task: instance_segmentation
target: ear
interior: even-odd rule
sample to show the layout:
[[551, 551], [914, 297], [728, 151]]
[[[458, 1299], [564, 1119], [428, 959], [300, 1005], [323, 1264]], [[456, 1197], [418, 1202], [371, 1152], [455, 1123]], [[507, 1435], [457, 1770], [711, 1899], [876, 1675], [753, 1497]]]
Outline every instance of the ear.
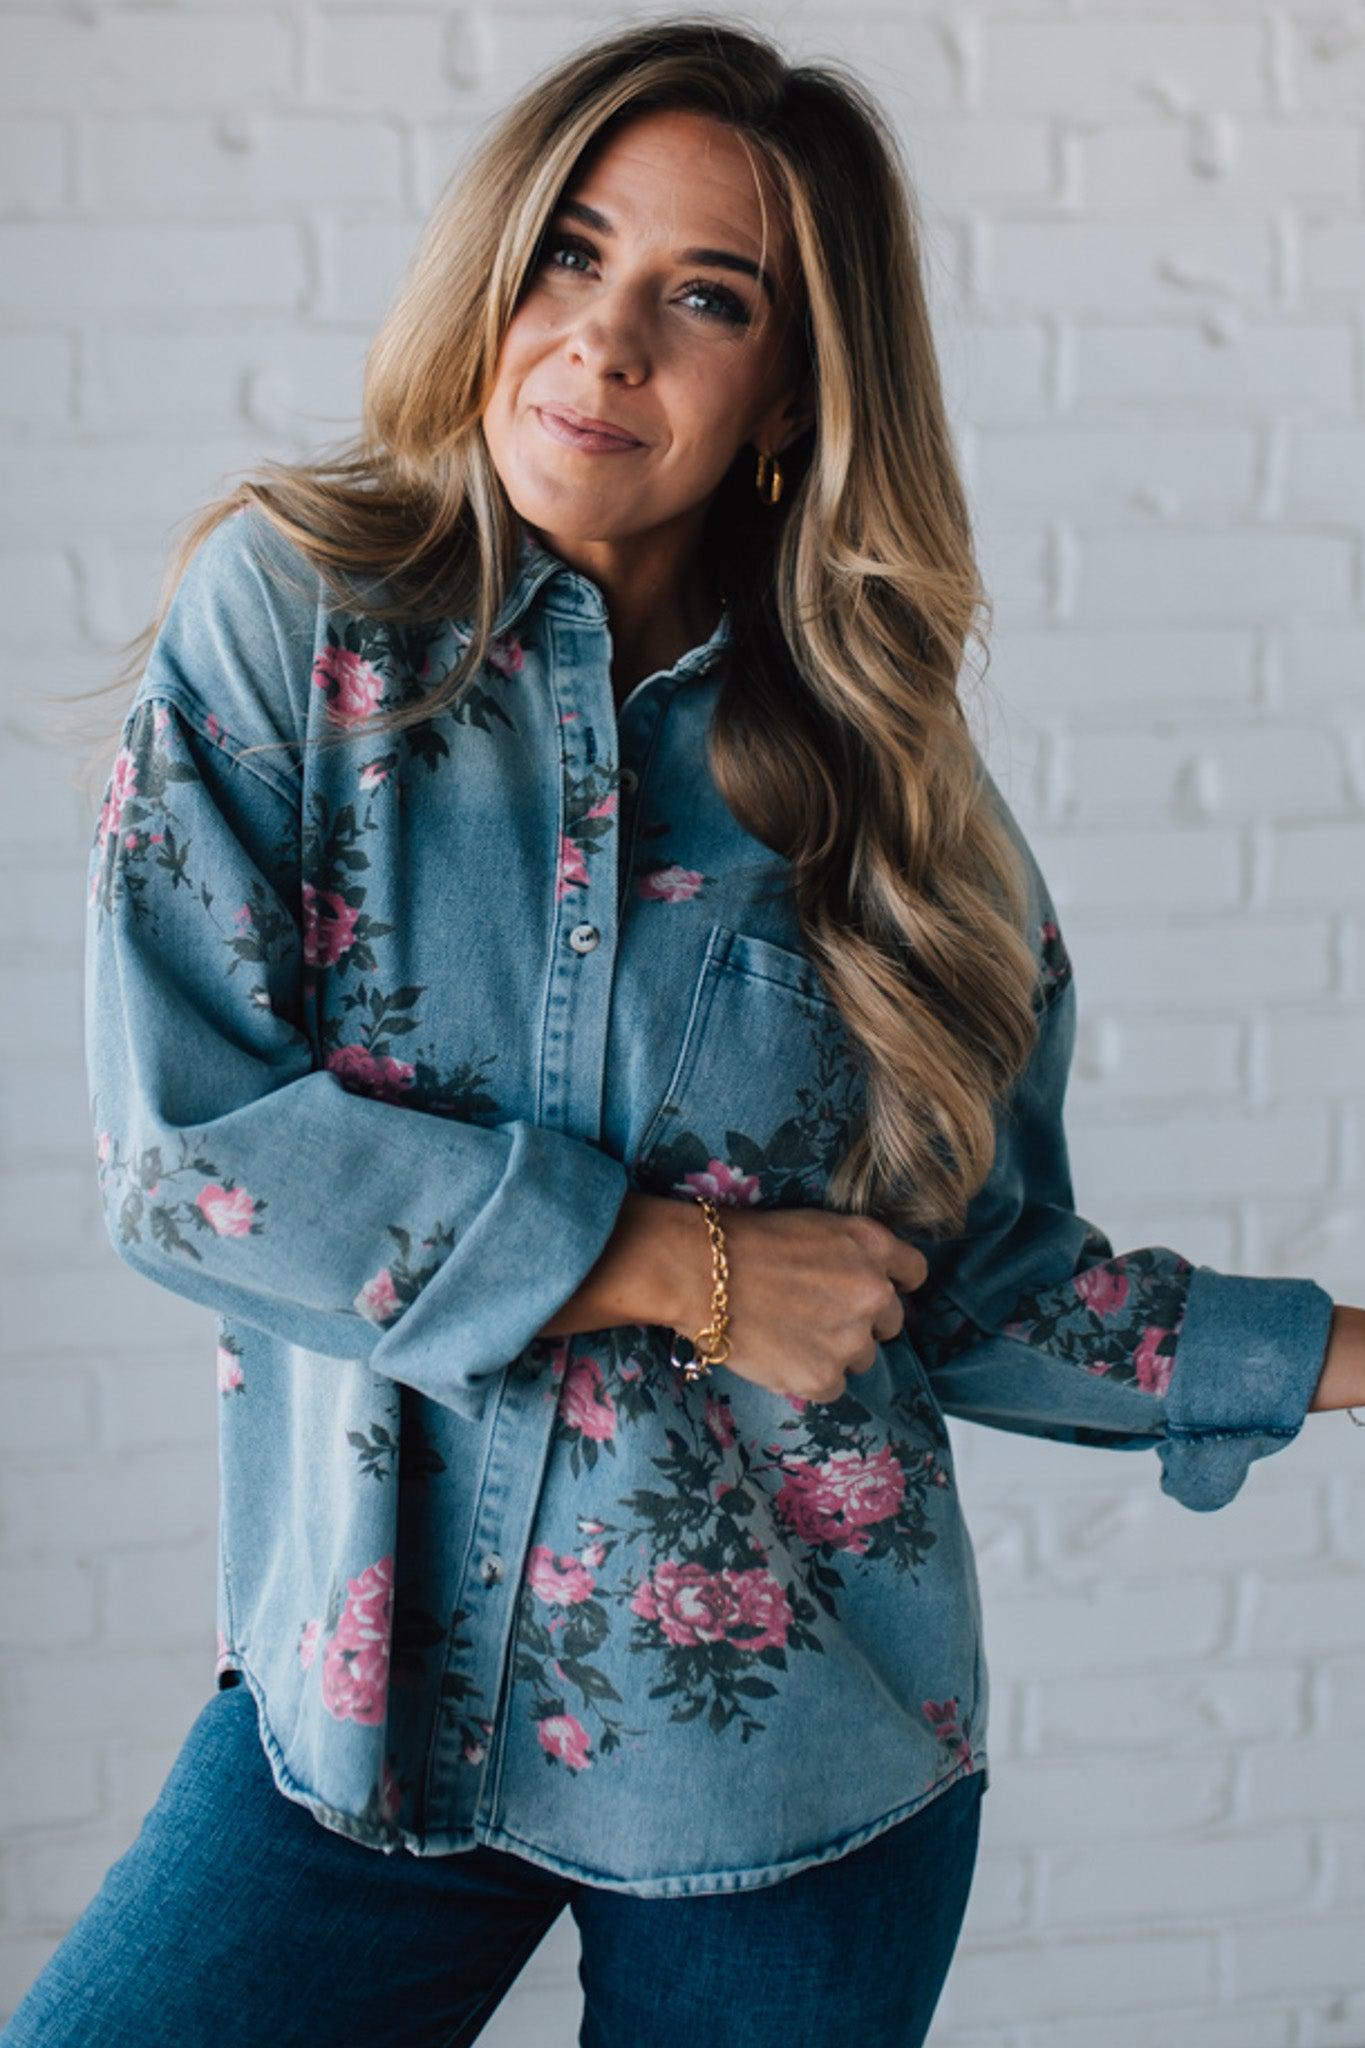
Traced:
[[809, 428], [816, 416], [813, 377], [807, 372], [774, 403], [754, 426], [751, 436], [756, 445], [763, 445], [780, 454]]

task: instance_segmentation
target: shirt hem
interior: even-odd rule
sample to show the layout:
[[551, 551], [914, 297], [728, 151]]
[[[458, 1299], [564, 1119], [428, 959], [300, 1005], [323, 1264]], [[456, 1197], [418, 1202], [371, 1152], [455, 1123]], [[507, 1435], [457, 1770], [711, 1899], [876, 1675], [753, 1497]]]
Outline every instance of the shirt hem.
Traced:
[[396, 1824], [380, 1830], [334, 1807], [293, 1777], [269, 1720], [263, 1688], [238, 1652], [219, 1661], [218, 1682], [226, 1670], [236, 1671], [249, 1688], [257, 1708], [258, 1731], [278, 1791], [295, 1803], [304, 1806], [321, 1825], [364, 1846], [390, 1855], [401, 1849], [422, 1858], [463, 1853], [483, 1845], [519, 1856], [554, 1874], [598, 1888], [649, 1898], [701, 1896], [756, 1888], [776, 1883], [816, 1865], [840, 1859], [917, 1812], [966, 1776], [981, 1773], [983, 1794], [991, 1783], [988, 1751], [980, 1746], [920, 1794], [816, 1850], [765, 1865], [700, 1872], [666, 1873], [629, 1877], [610, 1873], [563, 1856], [504, 1827], [477, 1824], [462, 1830], [417, 1834]]
[[816, 1850], [765, 1865], [694, 1873], [673, 1873], [639, 1877], [615, 1876], [562, 1857], [504, 1827], [487, 1827], [479, 1831], [479, 1841], [525, 1858], [549, 1871], [603, 1889], [649, 1898], [704, 1896], [754, 1889], [780, 1882], [813, 1867], [841, 1859], [915, 1814], [964, 1778], [980, 1774], [983, 1794], [991, 1782], [988, 1756], [984, 1749], [973, 1749], [969, 1758], [937, 1781], [924, 1792]]

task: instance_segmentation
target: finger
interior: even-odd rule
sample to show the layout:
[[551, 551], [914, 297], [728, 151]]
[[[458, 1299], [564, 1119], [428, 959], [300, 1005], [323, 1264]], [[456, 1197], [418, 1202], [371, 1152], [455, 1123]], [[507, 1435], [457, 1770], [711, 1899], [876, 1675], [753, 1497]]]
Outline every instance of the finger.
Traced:
[[923, 1252], [916, 1246], [901, 1239], [894, 1239], [886, 1264], [887, 1274], [899, 1290], [912, 1291], [922, 1285], [928, 1276], [928, 1262]]
[[907, 1318], [907, 1306], [902, 1296], [898, 1292], [888, 1306], [877, 1313], [872, 1322], [873, 1336], [881, 1343], [887, 1343], [903, 1333]]

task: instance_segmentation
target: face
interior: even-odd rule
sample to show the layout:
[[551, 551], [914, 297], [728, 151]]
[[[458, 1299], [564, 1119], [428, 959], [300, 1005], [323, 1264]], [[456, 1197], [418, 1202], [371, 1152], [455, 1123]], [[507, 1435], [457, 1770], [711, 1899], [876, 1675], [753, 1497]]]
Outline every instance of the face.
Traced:
[[[640, 115], [590, 151], [561, 195], [502, 346], [483, 426], [493, 462], [517, 513], [569, 559], [585, 560], [585, 552], [651, 536], [667, 545], [699, 532], [707, 501], [743, 445], [777, 454], [807, 425], [799, 316], [800, 270], [772, 183], [767, 183], [767, 286], [758, 275], [763, 222], [749, 157], [732, 130], [706, 116], [671, 110]], [[545, 420], [555, 407], [610, 424], [634, 440], [593, 445]]]

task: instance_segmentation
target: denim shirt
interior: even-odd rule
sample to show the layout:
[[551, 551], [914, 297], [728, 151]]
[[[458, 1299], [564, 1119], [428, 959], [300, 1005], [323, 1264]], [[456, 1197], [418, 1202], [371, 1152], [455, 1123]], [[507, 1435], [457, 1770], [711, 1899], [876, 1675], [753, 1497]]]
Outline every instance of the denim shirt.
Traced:
[[[220, 1422], [216, 1682], [249, 1686], [277, 1786], [330, 1829], [386, 1852], [440, 1855], [487, 1843], [587, 1883], [657, 1898], [767, 1884], [854, 1849], [987, 1764], [988, 1686], [978, 1582], [945, 1417], [1077, 1445], [1158, 1452], [1161, 1489], [1191, 1510], [1215, 1510], [1301, 1429], [1324, 1359], [1333, 1301], [1313, 1280], [1228, 1276], [1159, 1246], [1121, 1253], [1074, 1208], [1062, 1116], [1075, 1024], [1075, 982], [1045, 879], [993, 780], [983, 778], [1029, 866], [1041, 1033], [961, 1237], [923, 1243], [930, 1280], [905, 1298], [907, 1324], [834, 1404], [771, 1393], [724, 1365], [690, 1384], [668, 1363], [672, 1331], [641, 1324], [536, 1339], [604, 1251], [628, 1188], [725, 1204], [818, 1206], [865, 1100], [858, 1052], [803, 946], [781, 859], [741, 828], [708, 774], [706, 725], [731, 653], [728, 611], [708, 639], [613, 702], [610, 633], [602, 591], [519, 528], [520, 559], [489, 656], [464, 703], [403, 730], [309, 751], [298, 742], [424, 692], [468, 635], [468, 620], [395, 630], [338, 610], [305, 560], [252, 508], [226, 519], [194, 553], [129, 707], [90, 848], [86, 913], [86, 1054], [99, 1186], [112, 1247], [135, 1271], [215, 1312]], [[289, 747], [241, 760], [244, 745], [284, 738]], [[272, 555], [307, 587], [273, 581]]]

